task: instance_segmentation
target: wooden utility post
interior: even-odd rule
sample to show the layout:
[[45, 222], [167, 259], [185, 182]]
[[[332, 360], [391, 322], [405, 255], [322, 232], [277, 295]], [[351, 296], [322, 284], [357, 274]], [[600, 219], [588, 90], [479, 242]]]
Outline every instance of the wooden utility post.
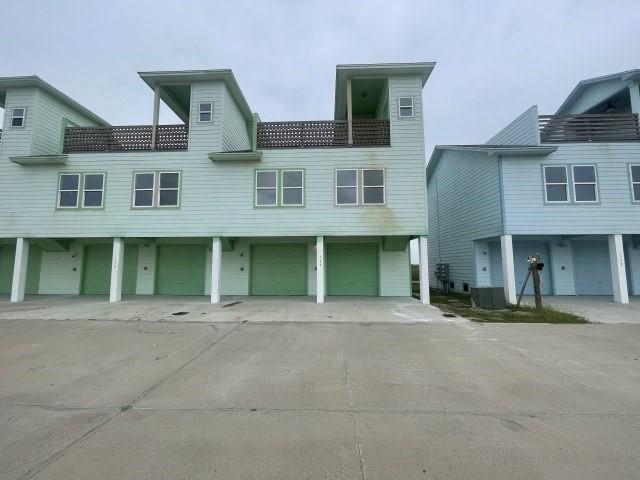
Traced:
[[517, 302], [519, 308], [529, 277], [532, 277], [536, 309], [542, 308], [542, 299], [540, 287], [540, 276], [539, 272], [544, 268], [544, 264], [538, 261], [541, 259], [536, 255], [528, 256], [528, 268], [527, 275], [522, 286]]

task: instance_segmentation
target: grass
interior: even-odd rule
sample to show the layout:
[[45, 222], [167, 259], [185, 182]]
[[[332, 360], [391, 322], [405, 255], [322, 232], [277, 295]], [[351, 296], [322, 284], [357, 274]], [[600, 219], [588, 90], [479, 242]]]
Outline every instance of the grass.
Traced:
[[582, 324], [588, 322], [585, 318], [569, 313], [559, 311], [547, 306], [538, 309], [528, 306], [510, 306], [504, 309], [494, 310], [487, 310], [472, 306], [470, 296], [458, 293], [445, 293], [431, 289], [431, 303], [445, 312], [464, 317], [477, 322], [520, 323]]

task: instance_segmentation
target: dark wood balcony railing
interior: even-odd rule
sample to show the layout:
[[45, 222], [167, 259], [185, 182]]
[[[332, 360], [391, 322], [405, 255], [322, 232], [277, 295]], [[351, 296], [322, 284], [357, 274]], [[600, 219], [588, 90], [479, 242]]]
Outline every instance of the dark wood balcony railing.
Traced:
[[188, 150], [188, 125], [157, 125], [155, 143], [152, 147], [152, 125], [144, 126], [81, 127], [67, 127], [65, 131], [63, 153], [84, 152], [116, 152], [139, 151], [165, 151]]
[[571, 143], [594, 142], [617, 142], [640, 141], [640, 125], [637, 114], [579, 114], [575, 115], [539, 115], [539, 126], [541, 143]]
[[348, 136], [348, 121], [298, 121], [276, 122], [260, 122], [257, 126], [257, 145], [258, 149], [279, 148], [306, 148], [360, 146], [390, 146], [390, 128], [388, 120], [370, 119], [358, 119], [352, 121], [352, 131], [353, 143], [349, 145]]

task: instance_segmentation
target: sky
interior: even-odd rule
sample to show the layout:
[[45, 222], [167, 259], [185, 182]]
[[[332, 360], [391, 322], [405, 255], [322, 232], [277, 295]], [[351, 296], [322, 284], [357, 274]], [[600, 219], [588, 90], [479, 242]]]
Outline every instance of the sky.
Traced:
[[[0, 51], [0, 76], [36, 74], [115, 125], [152, 123], [152, 91], [138, 78], [137, 71], [224, 68], [232, 69], [252, 109], [265, 121], [288, 120], [321, 120], [333, 118], [335, 65], [341, 63], [436, 61], [437, 65], [423, 92], [427, 159], [435, 144], [482, 143], [532, 104], [539, 105], [541, 113], [553, 113], [579, 80], [640, 67], [640, 0], [544, 0], [522, 1], [511, 0], [385, 1], [223, 0], [143, 1], [1, 0], [4, 46]], [[177, 122], [167, 107], [161, 111], [161, 123]]]

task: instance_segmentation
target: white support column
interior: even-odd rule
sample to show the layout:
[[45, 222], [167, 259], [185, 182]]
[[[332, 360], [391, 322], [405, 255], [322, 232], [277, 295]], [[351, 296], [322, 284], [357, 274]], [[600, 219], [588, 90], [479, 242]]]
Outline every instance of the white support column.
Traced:
[[629, 87], [631, 110], [632, 113], [640, 114], [640, 83], [634, 81]]
[[324, 303], [325, 291], [325, 273], [324, 250], [324, 236], [317, 236], [316, 245], [316, 285], [317, 303], [320, 304]]
[[220, 289], [221, 267], [221, 241], [220, 237], [214, 237], [212, 240], [211, 269], [211, 303], [216, 304], [220, 303]]
[[110, 291], [109, 302], [117, 302], [121, 301], [122, 293], [123, 266], [124, 260], [124, 242], [122, 238], [116, 237], [113, 240], [113, 248], [111, 270]]
[[624, 250], [623, 246], [622, 235], [618, 234], [608, 235], [608, 241], [612, 278], [614, 297], [614, 302], [618, 303], [627, 304], [629, 303]]
[[502, 266], [505, 297], [508, 304], [516, 304], [517, 302], [514, 259], [513, 254], [513, 250], [512, 235], [503, 235], [500, 237], [501, 241], [501, 250]]
[[154, 104], [152, 126], [152, 131], [151, 148], [155, 150], [156, 143], [157, 131], [157, 127], [159, 120], [160, 96], [159, 91], [160, 87], [156, 86], [154, 90]]
[[428, 245], [427, 236], [419, 236], [419, 270], [420, 292], [420, 302], [423, 304], [430, 304], [429, 278]]
[[24, 238], [17, 238], [16, 244], [14, 264], [12, 284], [10, 299], [11, 303], [20, 302], [24, 300], [26, 281], [27, 270], [29, 250], [29, 240]]

